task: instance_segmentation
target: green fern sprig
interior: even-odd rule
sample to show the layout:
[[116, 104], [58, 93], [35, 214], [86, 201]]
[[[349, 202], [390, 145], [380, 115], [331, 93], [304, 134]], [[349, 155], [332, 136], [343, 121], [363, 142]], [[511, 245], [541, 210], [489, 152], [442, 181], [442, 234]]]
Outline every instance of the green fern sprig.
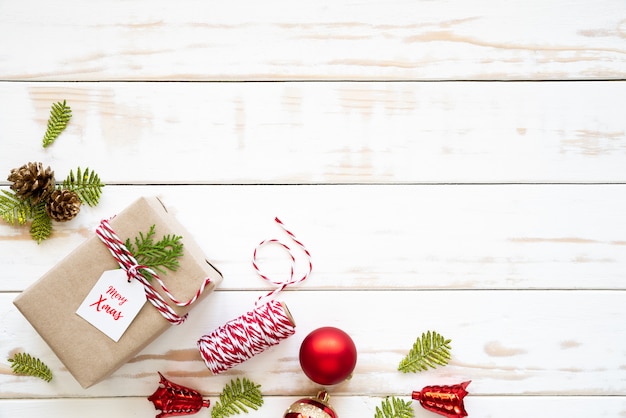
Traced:
[[220, 394], [220, 400], [216, 402], [211, 412], [212, 418], [223, 418], [243, 412], [248, 414], [248, 408], [256, 410], [263, 405], [263, 398], [260, 389], [260, 385], [257, 385], [247, 378], [241, 380], [237, 378], [224, 388], [222, 394]]
[[401, 399], [392, 396], [391, 399], [388, 397], [382, 401], [381, 406], [376, 408], [375, 418], [410, 418], [414, 417], [414, 412], [411, 401], [405, 401]]
[[49, 367], [39, 359], [31, 356], [30, 354], [24, 353], [16, 353], [13, 358], [7, 359], [11, 363], [11, 367], [14, 373], [20, 375], [24, 375], [38, 377], [48, 382], [50, 382], [52, 378], [52, 373]]
[[66, 127], [71, 117], [71, 108], [66, 105], [66, 101], [58, 102], [52, 105], [46, 131], [43, 138], [43, 147], [45, 148], [53, 143], [56, 139]]
[[1, 190], [0, 199], [0, 217], [12, 226], [17, 224], [22, 225], [28, 221], [33, 215], [33, 208], [29, 200], [20, 200], [14, 192], [10, 192], [6, 190]]
[[426, 333], [422, 333], [421, 339], [417, 339], [409, 353], [399, 364], [398, 370], [405, 373], [425, 371], [429, 368], [436, 368], [438, 365], [445, 366], [450, 358], [450, 339], [446, 339], [435, 331], [429, 331]]
[[105, 185], [94, 171], [90, 171], [87, 167], [83, 172], [78, 166], [75, 177], [73, 170], [71, 170], [68, 176], [58, 188], [61, 189], [71, 190], [78, 194], [81, 201], [92, 207], [97, 205], [102, 192], [102, 190]]
[[[139, 232], [139, 236], [134, 238], [134, 246], [130, 239], [126, 239], [125, 246], [135, 258], [140, 265], [144, 265], [163, 274], [167, 274], [164, 268], [175, 272], [179, 266], [178, 258], [183, 257], [183, 249], [182, 236], [172, 235], [166, 235], [158, 242], [154, 243], [155, 225], [152, 225], [147, 233]], [[142, 274], [148, 281], [152, 277], [146, 272], [142, 270]]]
[[52, 221], [47, 212], [46, 211], [46, 202], [41, 202], [33, 207], [33, 218], [30, 230], [30, 234], [33, 240], [35, 240], [39, 244], [50, 236], [52, 232]]

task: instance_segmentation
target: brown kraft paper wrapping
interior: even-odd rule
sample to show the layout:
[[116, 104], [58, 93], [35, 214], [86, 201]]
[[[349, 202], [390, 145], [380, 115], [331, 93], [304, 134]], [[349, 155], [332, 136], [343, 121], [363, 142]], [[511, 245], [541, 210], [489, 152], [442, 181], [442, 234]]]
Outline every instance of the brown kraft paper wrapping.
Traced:
[[[15, 299], [14, 304], [51, 348], [83, 388], [87, 388], [103, 380], [128, 361], [172, 325], [148, 301], [117, 343], [75, 313], [78, 308], [104, 271], [120, 268], [103, 242], [94, 234]], [[155, 224], [155, 240], [160, 240], [162, 236], [169, 234], [181, 235], [185, 254], [179, 259], [180, 267], [174, 272], [170, 271], [160, 276], [173, 296], [182, 301], [190, 300], [207, 277], [211, 278], [211, 282], [197, 301], [189, 307], [179, 307], [170, 303], [176, 313], [183, 315], [213, 290], [222, 281], [222, 276], [207, 260], [188, 232], [181, 226], [156, 197], [139, 199], [109, 221], [110, 225], [122, 241], [138, 236], [139, 232], [145, 233]]]

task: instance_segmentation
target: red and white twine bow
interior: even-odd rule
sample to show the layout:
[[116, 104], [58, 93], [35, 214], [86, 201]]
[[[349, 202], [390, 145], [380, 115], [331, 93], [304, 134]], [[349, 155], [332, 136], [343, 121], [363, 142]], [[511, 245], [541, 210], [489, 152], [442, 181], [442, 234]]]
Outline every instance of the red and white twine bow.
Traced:
[[203, 280], [202, 284], [194, 296], [189, 300], [185, 302], [178, 301], [169, 291], [163, 282], [153, 270], [146, 266], [139, 264], [114, 231], [107, 220], [103, 220], [95, 232], [108, 249], [121, 268], [125, 270], [129, 281], [133, 279], [137, 280], [142, 283], [148, 300], [162, 315], [166, 319], [172, 324], [177, 325], [184, 322], [188, 314], [181, 316], [178, 315], [150, 283], [145, 278], [141, 272], [143, 271], [149, 274], [159, 285], [168, 298], [176, 305], [182, 307], [188, 306], [195, 302], [203, 292], [207, 285], [211, 284], [211, 280], [208, 276]]
[[[277, 216], [274, 221], [288, 234], [292, 241], [302, 249], [307, 258], [308, 268], [302, 277], [298, 279], [294, 278], [296, 260], [290, 247], [278, 239], [270, 239], [261, 241], [254, 250], [253, 255], [252, 264], [258, 275], [263, 279], [278, 286], [277, 288], [269, 292], [268, 294], [260, 296], [255, 305], [259, 307], [259, 302], [264, 299], [270, 299], [289, 285], [296, 284], [307, 279], [312, 270], [312, 266], [311, 255], [304, 245], [300, 242], [290, 230], [288, 230], [280, 219]], [[284, 281], [279, 281], [273, 280], [261, 272], [257, 262], [257, 253], [260, 248], [269, 244], [275, 244], [280, 246], [285, 249], [291, 261], [289, 279]]]
[[[276, 239], [263, 240], [254, 250], [252, 264], [259, 276], [279, 287], [260, 297], [256, 302], [254, 310], [230, 321], [208, 334], [201, 337], [198, 341], [198, 347], [206, 365], [213, 374], [218, 374], [252, 357], [295, 333], [295, 325], [281, 302], [271, 299], [272, 297], [289, 285], [301, 282], [307, 278], [312, 270], [311, 256], [309, 252], [284, 225], [279, 219], [274, 219], [288, 235], [306, 254], [309, 268], [301, 278], [295, 279], [295, 258], [289, 246]], [[279, 245], [286, 250], [291, 260], [290, 277], [287, 281], [274, 281], [260, 271], [257, 261], [257, 253], [260, 247], [271, 243]], [[271, 300], [262, 303], [260, 301], [267, 298]]]

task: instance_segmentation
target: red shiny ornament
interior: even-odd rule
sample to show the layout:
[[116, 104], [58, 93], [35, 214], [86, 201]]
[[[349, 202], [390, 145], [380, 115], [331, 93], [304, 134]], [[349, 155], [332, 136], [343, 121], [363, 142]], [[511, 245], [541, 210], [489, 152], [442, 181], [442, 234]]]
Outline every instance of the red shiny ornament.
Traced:
[[153, 403], [155, 408], [161, 411], [155, 418], [162, 418], [170, 416], [174, 416], [187, 415], [197, 413], [203, 407], [209, 407], [211, 401], [202, 399], [201, 394], [197, 391], [174, 383], [165, 378], [159, 371], [160, 380], [159, 388], [147, 399]]
[[459, 384], [448, 386], [426, 386], [420, 391], [412, 391], [412, 400], [418, 400], [423, 407], [428, 410], [444, 416], [448, 418], [455, 418], [464, 417], [468, 415], [464, 407], [463, 399], [468, 393], [465, 389], [472, 381], [467, 381]]
[[322, 327], [311, 332], [303, 341], [300, 348], [299, 356], [300, 364], [307, 377], [317, 384], [324, 385], [333, 385], [341, 382], [350, 377], [355, 367], [357, 359], [357, 351], [354, 343], [348, 334], [338, 328], [330, 327]]
[[320, 391], [316, 397], [306, 398], [301, 399], [292, 404], [289, 409], [285, 413], [283, 418], [338, 418], [337, 414], [328, 402], [329, 396], [326, 391]]

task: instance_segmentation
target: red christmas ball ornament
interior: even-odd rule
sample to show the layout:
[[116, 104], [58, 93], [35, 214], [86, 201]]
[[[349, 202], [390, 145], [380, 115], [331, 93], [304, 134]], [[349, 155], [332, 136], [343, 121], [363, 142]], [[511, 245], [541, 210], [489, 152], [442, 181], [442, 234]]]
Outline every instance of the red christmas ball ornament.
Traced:
[[193, 414], [198, 412], [201, 408], [210, 406], [210, 400], [203, 400], [201, 394], [197, 391], [172, 382], [167, 379], [159, 372], [160, 379], [159, 386], [153, 394], [147, 399], [154, 404], [155, 409], [162, 411], [155, 418], [163, 418], [171, 416], [177, 416]]
[[316, 397], [306, 398], [301, 399], [292, 404], [289, 409], [285, 413], [283, 418], [338, 418], [337, 414], [328, 402], [330, 396], [324, 391], [320, 391]]
[[348, 334], [338, 328], [332, 327], [322, 327], [311, 332], [303, 341], [300, 348], [299, 355], [300, 364], [302, 369], [309, 379], [318, 384], [323, 385], [333, 385], [341, 382], [350, 377], [356, 365], [357, 357], [357, 351], [354, 342]]
[[448, 386], [441, 386], [437, 385], [424, 387], [421, 391], [412, 391], [412, 399], [419, 401], [423, 408], [449, 418], [460, 418], [468, 415], [465, 409], [463, 399], [468, 393], [465, 388], [472, 382], [470, 380], [459, 384]]

